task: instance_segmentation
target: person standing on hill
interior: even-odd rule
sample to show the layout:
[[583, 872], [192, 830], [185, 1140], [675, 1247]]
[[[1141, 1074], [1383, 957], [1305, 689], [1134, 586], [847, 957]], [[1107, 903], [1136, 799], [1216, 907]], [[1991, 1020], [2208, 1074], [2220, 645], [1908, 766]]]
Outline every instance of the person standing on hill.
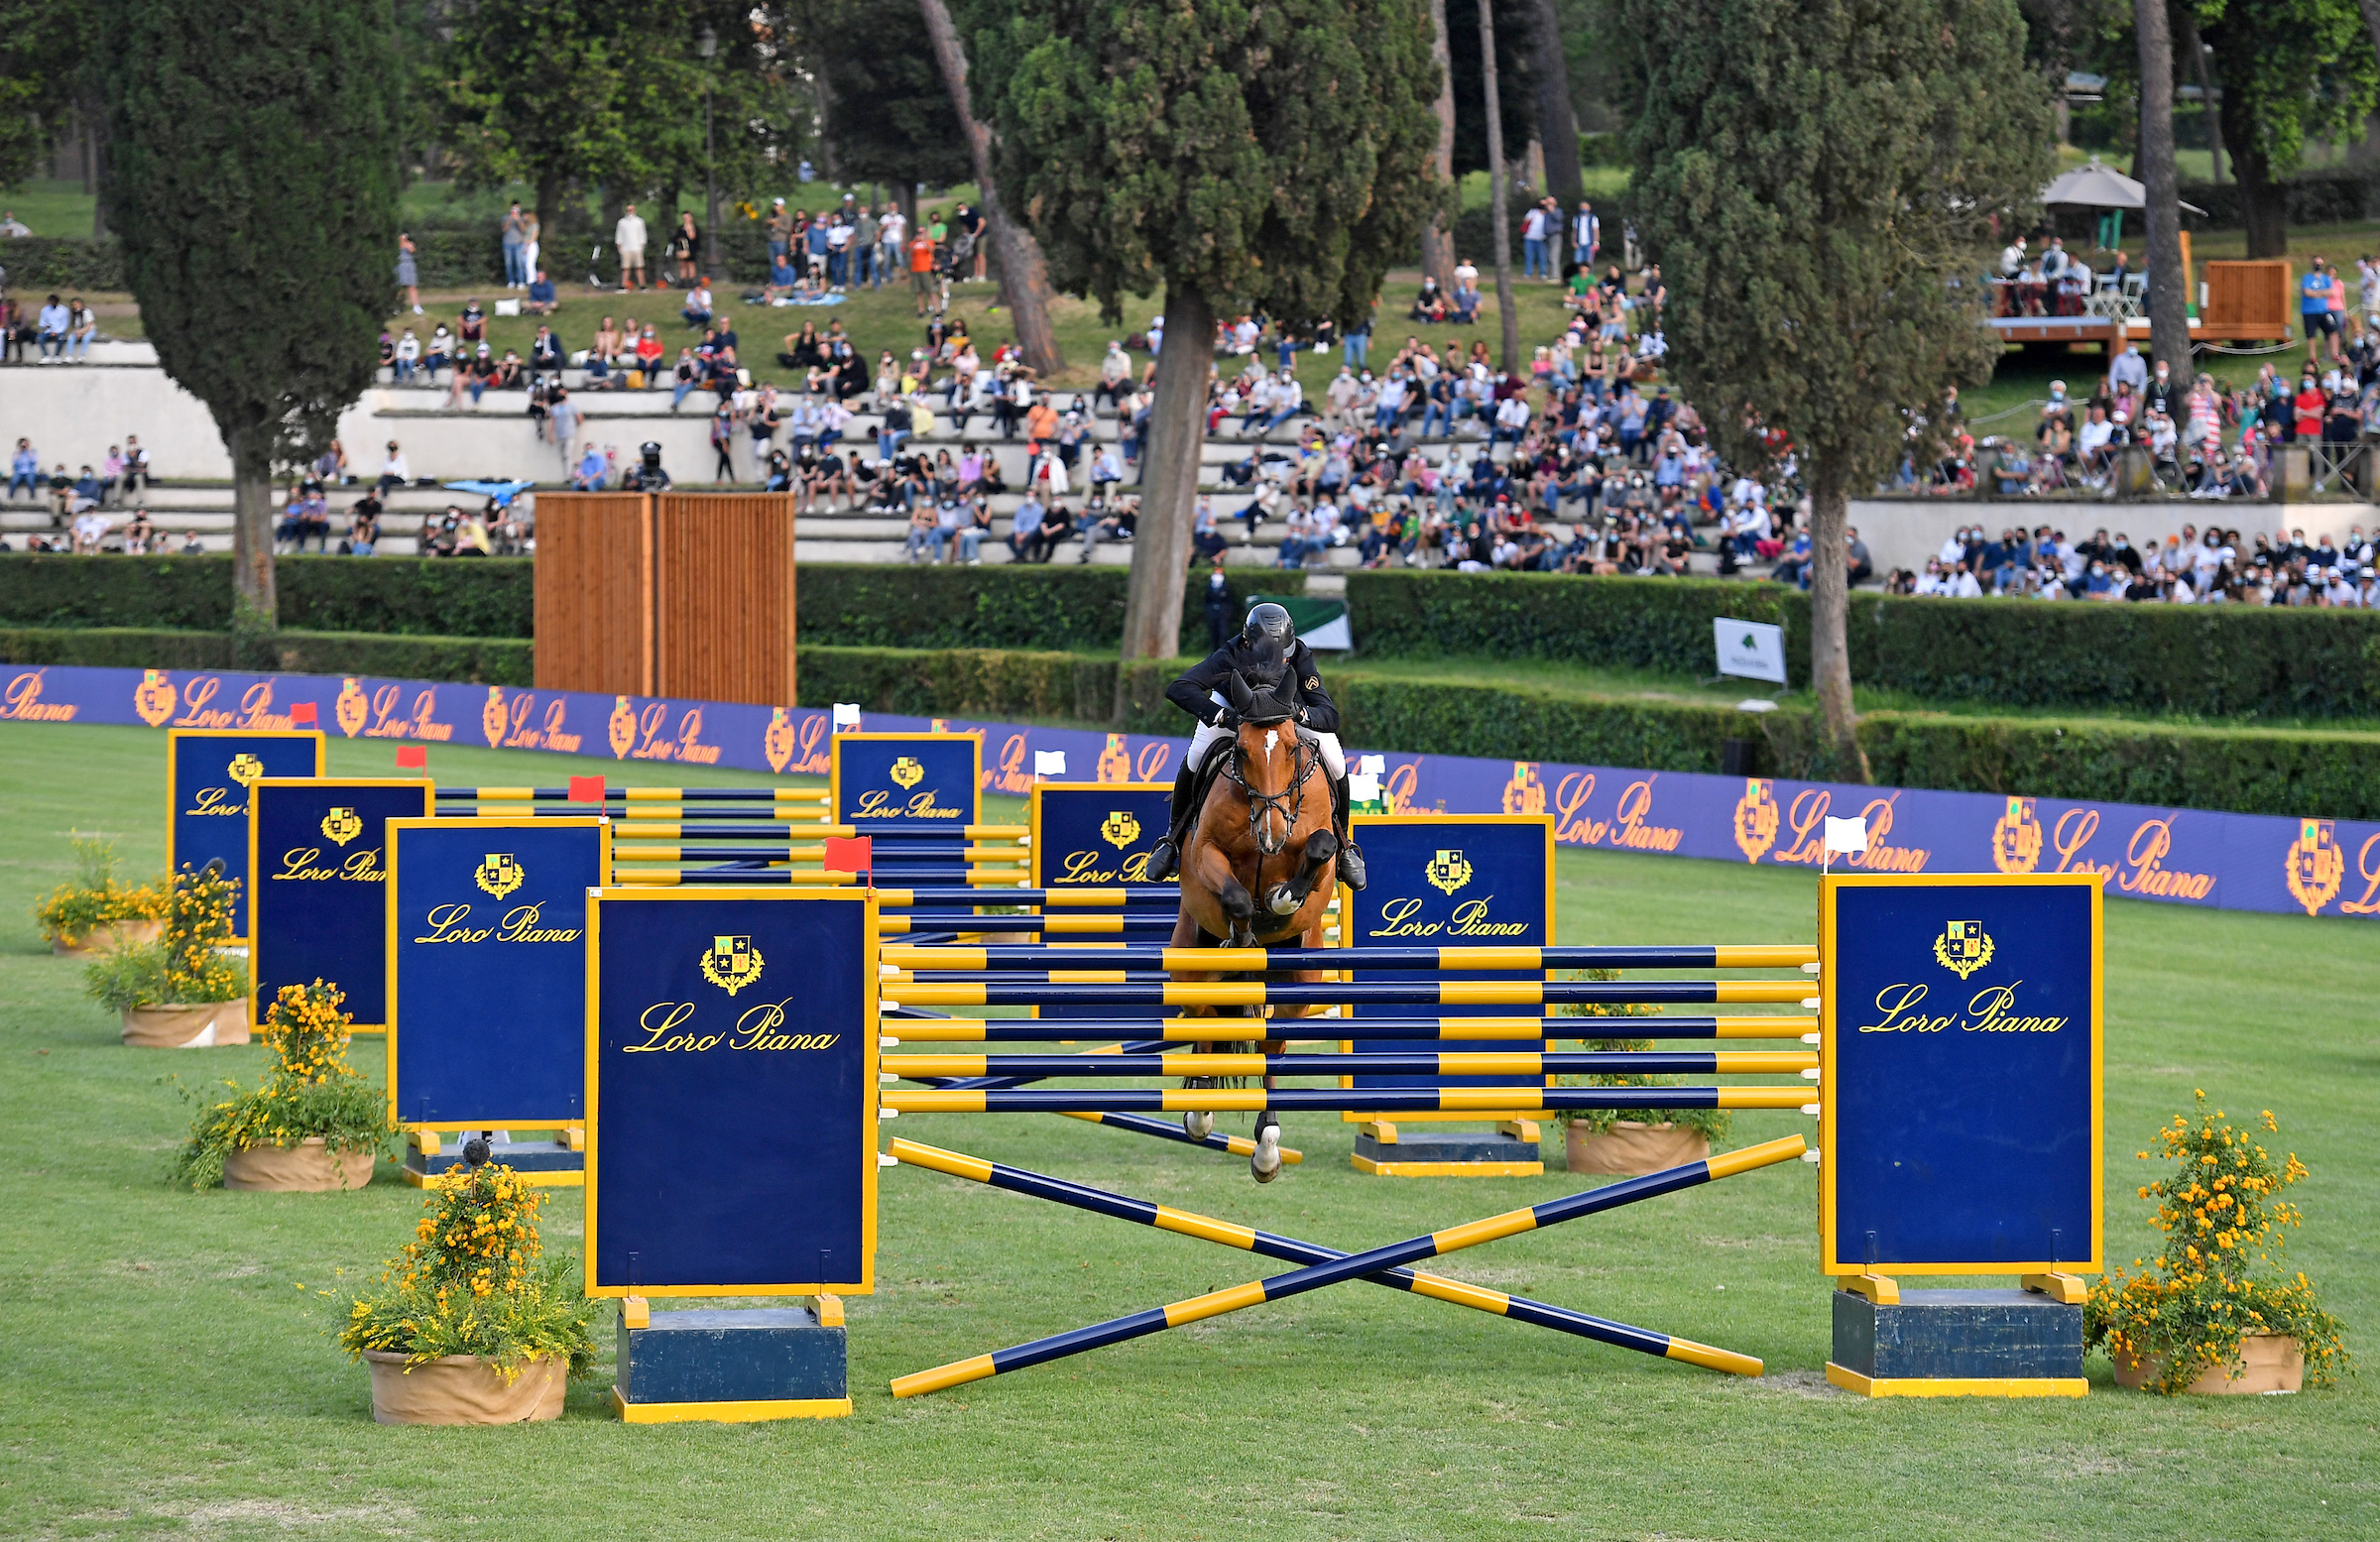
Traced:
[[614, 239], [620, 261], [620, 287], [623, 293], [645, 286], [645, 253], [648, 241], [647, 223], [638, 215], [636, 203], [630, 201], [615, 226]]

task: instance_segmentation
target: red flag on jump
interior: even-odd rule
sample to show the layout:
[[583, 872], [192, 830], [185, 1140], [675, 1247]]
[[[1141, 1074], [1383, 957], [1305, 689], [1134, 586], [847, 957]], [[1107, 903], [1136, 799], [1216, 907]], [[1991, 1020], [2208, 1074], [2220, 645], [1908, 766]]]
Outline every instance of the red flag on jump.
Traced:
[[843, 838], [830, 836], [825, 839], [823, 866], [828, 872], [868, 874], [872, 886], [872, 837]]
[[419, 746], [401, 746], [396, 751], [396, 767], [401, 770], [426, 770], [426, 748]]
[[602, 775], [587, 776], [573, 775], [569, 777], [568, 797], [570, 802], [600, 804], [604, 802], [606, 783]]
[[315, 727], [318, 721], [316, 704], [310, 701], [298, 703], [293, 706], [290, 715], [293, 725], [298, 727]]

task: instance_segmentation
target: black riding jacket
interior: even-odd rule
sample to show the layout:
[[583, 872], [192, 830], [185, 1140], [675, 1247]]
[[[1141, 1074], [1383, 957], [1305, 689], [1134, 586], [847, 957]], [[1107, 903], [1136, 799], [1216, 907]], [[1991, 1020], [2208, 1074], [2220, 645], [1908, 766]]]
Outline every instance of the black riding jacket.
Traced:
[[[1245, 676], [1252, 688], [1262, 688], [1262, 682], [1254, 671], [1259, 667], [1259, 654], [1244, 635], [1234, 639], [1167, 687], [1168, 700], [1210, 725], [1222, 710], [1212, 698], [1212, 692], [1230, 696], [1224, 682], [1236, 672]], [[1296, 722], [1318, 733], [1338, 733], [1341, 713], [1323, 685], [1313, 652], [1301, 640], [1292, 644], [1278, 695], [1297, 706]]]

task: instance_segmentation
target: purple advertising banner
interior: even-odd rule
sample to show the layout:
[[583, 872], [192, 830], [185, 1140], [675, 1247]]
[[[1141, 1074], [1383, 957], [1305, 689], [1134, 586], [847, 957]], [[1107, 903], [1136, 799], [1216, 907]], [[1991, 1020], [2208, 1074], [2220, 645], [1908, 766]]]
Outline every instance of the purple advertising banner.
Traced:
[[[2098, 873], [2112, 896], [2271, 913], [2380, 917], [2380, 823], [2291, 818], [2093, 802], [1385, 752], [1384, 794], [1396, 812], [1552, 813], [1558, 845], [1819, 869], [1825, 817], [1865, 816], [1867, 852], [1836, 860], [1847, 870], [1906, 873]], [[0, 721], [143, 724], [153, 728], [320, 728], [346, 738], [467, 743], [594, 758], [826, 775], [829, 711], [338, 676], [190, 672], [60, 665], [15, 671], [0, 694]], [[982, 732], [985, 791], [1026, 797], [1036, 779], [1169, 781], [1187, 739], [869, 713], [865, 730]]]

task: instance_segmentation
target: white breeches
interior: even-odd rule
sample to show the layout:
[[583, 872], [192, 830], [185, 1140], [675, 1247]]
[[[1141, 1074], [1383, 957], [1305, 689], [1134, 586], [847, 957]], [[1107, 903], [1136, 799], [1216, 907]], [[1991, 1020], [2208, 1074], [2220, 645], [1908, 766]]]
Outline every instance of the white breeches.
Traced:
[[[1301, 726], [1296, 730], [1300, 738], [1317, 749], [1327, 771], [1334, 780], [1342, 779], [1347, 774], [1343, 751], [1336, 735], [1316, 732]], [[1186, 764], [1192, 768], [1202, 765], [1205, 757], [1216, 743], [1233, 738], [1234, 732], [1212, 725], [1202, 725], [1193, 736]]]

